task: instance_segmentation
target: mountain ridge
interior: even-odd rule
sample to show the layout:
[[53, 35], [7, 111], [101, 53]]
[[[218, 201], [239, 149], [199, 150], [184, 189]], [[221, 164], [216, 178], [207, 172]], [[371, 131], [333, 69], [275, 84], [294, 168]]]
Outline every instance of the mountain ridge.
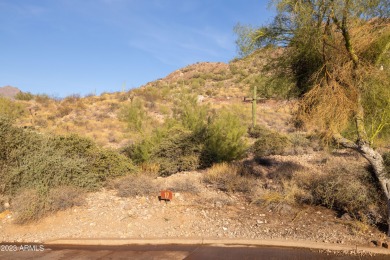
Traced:
[[9, 85], [7, 86], [0, 87], [0, 96], [6, 97], [9, 98], [14, 99], [16, 95], [22, 91], [16, 87], [10, 86]]

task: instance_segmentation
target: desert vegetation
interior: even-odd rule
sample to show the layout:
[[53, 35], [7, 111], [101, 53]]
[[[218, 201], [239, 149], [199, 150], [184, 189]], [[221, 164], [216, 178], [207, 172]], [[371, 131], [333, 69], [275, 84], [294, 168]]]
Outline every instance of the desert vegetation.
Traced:
[[[242, 56], [228, 63], [197, 63], [174, 72], [166, 77], [127, 92], [107, 93], [97, 96], [93, 94], [82, 97], [76, 94], [62, 99], [20, 92], [13, 99], [0, 97], [0, 211], [6, 210], [5, 204], [10, 204], [19, 224], [34, 221], [54, 212], [83, 204], [83, 193], [105, 189], [115, 190], [119, 197], [129, 197], [155, 195], [163, 188], [157, 180], [182, 172], [202, 172], [201, 181], [187, 177], [171, 183], [166, 187], [176, 192], [199, 194], [202, 189], [211, 189], [228, 194], [240, 194], [255, 207], [278, 209], [285, 207], [325, 207], [336, 211], [339, 216], [346, 215], [364, 225], [385, 226], [390, 213], [386, 211], [387, 196], [382, 182], [389, 179], [390, 169], [389, 72], [388, 55], [389, 29], [388, 20], [376, 18], [362, 20], [353, 16], [357, 11], [349, 6], [332, 6], [333, 1], [322, 1], [328, 5], [324, 10], [317, 6], [307, 6], [301, 1], [277, 1], [278, 15], [271, 25], [260, 28], [237, 26], [238, 42]], [[244, 97], [251, 97], [256, 85], [258, 98], [264, 99], [253, 112], [251, 103], [243, 102]], [[289, 16], [303, 18], [283, 24]], [[371, 151], [379, 160], [379, 164], [369, 158]], [[252, 126], [252, 112], [257, 117], [257, 124]], [[333, 18], [330, 12], [332, 8], [337, 11]], [[342, 17], [344, 8], [350, 16]], [[282, 29], [289, 29], [288, 39]], [[315, 17], [324, 19], [313, 23]], [[386, 69], [378, 70], [379, 63]], [[360, 59], [356, 64], [355, 55]], [[363, 161], [361, 155], [369, 161]]]

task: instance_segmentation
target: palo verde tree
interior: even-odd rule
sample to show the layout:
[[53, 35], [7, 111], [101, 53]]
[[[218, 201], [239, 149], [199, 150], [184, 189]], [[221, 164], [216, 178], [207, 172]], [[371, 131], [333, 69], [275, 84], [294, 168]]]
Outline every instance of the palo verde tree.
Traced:
[[388, 233], [390, 237], [390, 173], [386, 172], [382, 156], [375, 148], [375, 142], [379, 137], [389, 136], [390, 130], [390, 22], [389, 18], [390, 6], [390, 0], [274, 0], [277, 14], [273, 21], [270, 25], [245, 31], [242, 26], [235, 28], [247, 39], [238, 41], [241, 53], [248, 54], [250, 50], [270, 44], [283, 47], [283, 52], [278, 63], [292, 78], [300, 98], [300, 107], [298, 116], [306, 125], [321, 131], [340, 145], [357, 151], [369, 162], [383, 192], [387, 199], [389, 228]]

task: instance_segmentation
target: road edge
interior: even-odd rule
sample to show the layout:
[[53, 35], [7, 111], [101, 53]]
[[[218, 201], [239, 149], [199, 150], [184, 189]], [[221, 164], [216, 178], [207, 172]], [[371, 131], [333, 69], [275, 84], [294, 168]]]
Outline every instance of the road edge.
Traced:
[[333, 244], [301, 240], [271, 240], [267, 239], [261, 240], [235, 239], [92, 239], [88, 238], [82, 239], [63, 239], [51, 240], [44, 243], [46, 245], [62, 245], [94, 246], [114, 246], [137, 245], [201, 245], [225, 247], [237, 246], [241, 247], [262, 246], [281, 247], [298, 248], [302, 248], [320, 250], [343, 251], [361, 253], [369, 253], [390, 255], [390, 249], [353, 245]]

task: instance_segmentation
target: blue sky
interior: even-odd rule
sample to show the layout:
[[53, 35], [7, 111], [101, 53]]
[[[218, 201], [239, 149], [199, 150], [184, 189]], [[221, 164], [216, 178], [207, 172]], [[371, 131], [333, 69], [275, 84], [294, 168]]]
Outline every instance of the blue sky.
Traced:
[[126, 90], [166, 76], [173, 71], [193, 63], [206, 61], [213, 62], [228, 62], [237, 55], [233, 28], [238, 22], [242, 24], [260, 25], [271, 21], [273, 13], [267, 8], [269, 0], [0, 0], [0, 86], [10, 85], [35, 94], [46, 94], [57, 97], [64, 97], [71, 94], [85, 95], [91, 93], [113, 92], [122, 90], [125, 82]]

